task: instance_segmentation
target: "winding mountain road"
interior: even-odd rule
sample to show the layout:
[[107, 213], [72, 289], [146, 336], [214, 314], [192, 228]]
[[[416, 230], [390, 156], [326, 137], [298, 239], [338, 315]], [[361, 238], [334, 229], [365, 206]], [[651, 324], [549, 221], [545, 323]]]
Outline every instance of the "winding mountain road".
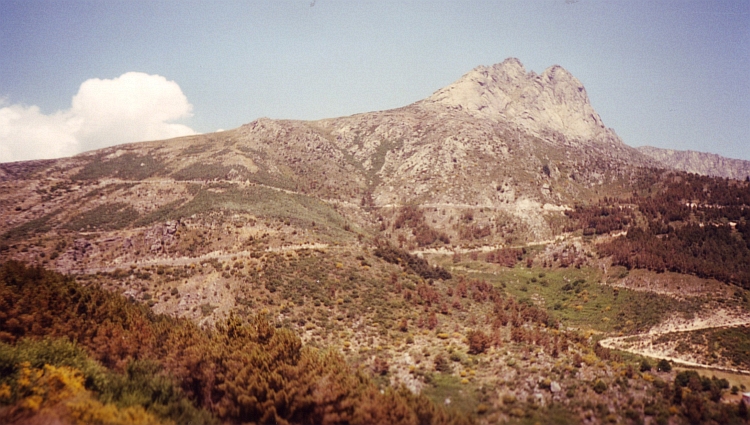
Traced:
[[653, 328], [647, 333], [617, 337], [612, 337], [601, 340], [599, 344], [606, 348], [620, 350], [639, 355], [668, 360], [680, 365], [738, 373], [745, 374], [750, 374], [750, 370], [729, 367], [702, 363], [670, 355], [662, 349], [655, 347], [653, 343], [659, 336], [676, 332], [687, 332], [708, 329], [722, 329], [750, 324], [750, 316], [747, 312], [730, 311], [721, 309], [708, 316], [696, 318], [692, 320], [669, 320]]

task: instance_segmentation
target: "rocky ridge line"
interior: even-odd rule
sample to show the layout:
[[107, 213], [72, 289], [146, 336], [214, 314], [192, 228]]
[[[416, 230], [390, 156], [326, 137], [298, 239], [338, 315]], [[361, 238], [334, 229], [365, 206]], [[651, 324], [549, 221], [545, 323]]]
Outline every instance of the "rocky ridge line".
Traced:
[[728, 158], [716, 154], [692, 151], [688, 150], [684, 151], [668, 149], [664, 149], [648, 146], [637, 147], [638, 151], [654, 159], [665, 167], [697, 174], [741, 180], [749, 179], [750, 175], [750, 161]]

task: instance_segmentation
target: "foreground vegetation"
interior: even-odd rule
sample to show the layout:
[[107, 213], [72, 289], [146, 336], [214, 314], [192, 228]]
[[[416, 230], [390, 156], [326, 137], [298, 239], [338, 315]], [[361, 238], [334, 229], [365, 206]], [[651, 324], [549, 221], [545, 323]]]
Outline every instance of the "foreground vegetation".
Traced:
[[[31, 414], [58, 415], [67, 420], [89, 422], [139, 422], [143, 423], [176, 422], [208, 423], [217, 421], [275, 423], [466, 423], [466, 419], [436, 406], [423, 396], [412, 395], [408, 391], [392, 389], [382, 392], [363, 372], [350, 369], [339, 354], [304, 347], [299, 338], [287, 329], [277, 329], [263, 317], [257, 317], [249, 324], [232, 317], [211, 331], [203, 331], [190, 322], [154, 315], [145, 308], [96, 287], [82, 288], [72, 280], [58, 274], [9, 261], [1, 268], [3, 313], [0, 323], [3, 359], [2, 401], [7, 406], [2, 413], [5, 421], [19, 420]], [[34, 344], [29, 339], [44, 341]]]
[[[489, 319], [479, 322], [454, 309], [454, 315], [474, 323], [473, 328], [460, 340], [447, 330], [451, 316], [442, 316], [433, 338], [405, 332], [407, 343], [419, 348], [421, 360], [411, 372], [414, 378], [426, 384], [420, 396], [382, 379], [398, 373], [388, 365], [397, 359], [380, 350], [374, 363], [359, 363], [347, 349], [322, 350], [304, 344], [294, 332], [264, 315], [232, 316], [205, 331], [189, 321], [153, 314], [144, 306], [90, 284], [84, 288], [67, 276], [9, 261], [0, 267], [0, 339], [0, 414], [5, 422], [21, 422], [32, 418], [77, 423], [397, 423], [414, 424], [492, 422], [498, 421], [559, 423], [624, 421], [637, 424], [651, 417], [656, 423], [689, 422], [743, 423], [746, 410], [719, 401], [728, 388], [723, 381], [677, 374], [647, 359], [627, 357], [599, 347], [593, 335], [561, 330], [554, 308], [550, 312], [509, 295], [502, 286], [463, 278], [415, 289], [410, 299], [440, 308], [441, 291], [450, 289], [459, 300], [465, 295], [481, 306], [491, 306]], [[543, 276], [546, 281], [557, 281], [556, 276]], [[450, 398], [450, 409], [441, 406]], [[429, 319], [423, 329], [430, 330]]]

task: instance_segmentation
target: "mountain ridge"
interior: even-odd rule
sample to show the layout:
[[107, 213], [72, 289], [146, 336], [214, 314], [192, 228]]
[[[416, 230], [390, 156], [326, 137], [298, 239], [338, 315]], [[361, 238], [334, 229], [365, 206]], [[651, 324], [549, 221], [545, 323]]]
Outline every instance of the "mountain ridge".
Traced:
[[654, 159], [666, 167], [687, 172], [710, 176], [736, 179], [741, 180], [750, 178], [750, 161], [730, 158], [725, 157], [717, 154], [687, 150], [681, 150], [665, 149], [648, 146], [636, 147], [638, 151]]
[[[112, 147], [50, 162], [0, 166], [0, 171], [12, 179], [23, 169], [45, 187], [44, 174], [90, 184], [106, 180], [128, 184], [154, 179], [174, 182], [174, 194], [146, 202], [120, 194], [138, 205], [138, 214], [150, 214], [170, 202], [177, 202], [191, 184], [224, 181], [259, 185], [321, 200], [363, 228], [376, 228], [392, 221], [399, 208], [405, 205], [432, 205], [425, 212], [425, 218], [457, 241], [462, 230], [455, 220], [468, 211], [476, 209], [475, 227], [492, 230], [483, 243], [500, 244], [552, 239], [557, 231], [550, 224], [550, 216], [559, 215], [574, 204], [599, 197], [635, 177], [639, 167], [653, 166], [655, 162], [623, 143], [601, 120], [590, 105], [582, 84], [561, 67], [553, 66], [540, 75], [526, 72], [518, 59], [510, 59], [491, 67], [479, 67], [428, 98], [397, 109], [312, 121], [259, 119], [232, 130], [161, 141], [143, 142]], [[462, 94], [486, 103], [488, 108], [458, 107], [451, 100], [457, 86]], [[579, 127], [562, 125], [582, 116], [589, 116]], [[390, 236], [414, 239], [397, 228]], [[8, 222], [19, 223], [18, 216]], [[487, 83], [477, 80], [479, 74]]]

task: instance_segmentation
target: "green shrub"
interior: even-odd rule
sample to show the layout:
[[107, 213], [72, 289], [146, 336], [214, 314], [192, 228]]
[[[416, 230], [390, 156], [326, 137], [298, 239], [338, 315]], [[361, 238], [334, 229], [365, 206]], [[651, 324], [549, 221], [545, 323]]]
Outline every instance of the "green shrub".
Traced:
[[607, 386], [603, 381], [599, 379], [594, 384], [592, 388], [597, 394], [601, 394], [607, 390]]
[[639, 370], [642, 372], [647, 372], [652, 370], [652, 366], [650, 362], [647, 359], [643, 358], [640, 364]]
[[51, 228], [50, 221], [58, 214], [62, 211], [60, 210], [56, 210], [51, 213], [29, 221], [9, 230], [0, 237], [0, 240], [17, 241], [25, 239], [34, 234], [48, 232]]
[[435, 370], [439, 372], [449, 372], [451, 369], [451, 367], [443, 353], [438, 353], [440, 354], [436, 355], [433, 361], [434, 362]]
[[394, 247], [383, 241], [379, 241], [377, 246], [373, 253], [387, 262], [394, 264], [398, 264], [405, 268], [426, 279], [442, 279], [444, 280], [451, 279], [451, 274], [443, 268], [438, 266], [430, 266], [428, 262], [422, 258], [415, 256], [404, 250]]
[[672, 369], [671, 363], [667, 360], [665, 359], [661, 359], [657, 364], [657, 371], [664, 372], [670, 372]]

